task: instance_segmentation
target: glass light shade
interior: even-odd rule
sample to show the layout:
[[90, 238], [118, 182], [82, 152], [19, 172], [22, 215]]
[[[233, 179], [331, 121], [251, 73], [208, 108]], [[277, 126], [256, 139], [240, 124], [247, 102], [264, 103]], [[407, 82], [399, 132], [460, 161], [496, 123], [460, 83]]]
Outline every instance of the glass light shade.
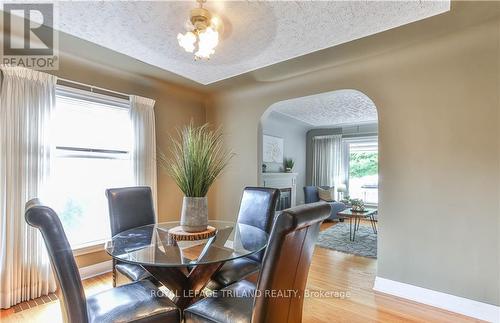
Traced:
[[187, 32], [184, 35], [180, 33], [177, 36], [178, 42], [181, 47], [186, 51], [191, 53], [194, 51], [195, 47], [195, 43], [197, 39], [196, 36], [193, 32]]
[[218, 42], [219, 33], [212, 28], [213, 27], [209, 27], [199, 33], [198, 36], [199, 40], [198, 41], [198, 50], [195, 54], [196, 58], [204, 58], [208, 59], [211, 55], [215, 53], [215, 47], [217, 46]]
[[220, 18], [215, 16], [214, 15], [210, 21], [210, 27], [215, 30], [219, 30], [222, 26], [222, 22]]

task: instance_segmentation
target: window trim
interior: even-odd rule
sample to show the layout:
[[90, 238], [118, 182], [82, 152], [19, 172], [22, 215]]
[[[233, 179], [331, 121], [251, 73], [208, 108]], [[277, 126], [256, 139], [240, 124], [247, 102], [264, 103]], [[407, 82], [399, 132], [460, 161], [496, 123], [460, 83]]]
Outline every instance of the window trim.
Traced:
[[118, 150], [110, 150], [89, 148], [69, 147], [60, 146], [56, 146], [56, 157], [61, 158], [72, 158], [105, 159], [130, 159], [132, 153], [128, 151]]
[[100, 93], [108, 96], [115, 97], [127, 100], [130, 100], [131, 95], [126, 93], [120, 92], [91, 85], [75, 81], [62, 78], [59, 77], [57, 80], [57, 85], [65, 86], [71, 88], [92, 92]]
[[98, 252], [104, 250], [105, 242], [108, 240], [96, 240], [98, 241], [94, 241], [84, 244], [78, 245], [74, 247], [72, 247], [72, 251], [74, 256], [79, 256]]
[[101, 104], [110, 105], [129, 110], [131, 104], [130, 100], [125, 99], [94, 92], [80, 89], [63, 85], [57, 84], [56, 87], [56, 96], [60, 95], [63, 96], [79, 100], [90, 101]]
[[94, 149], [96, 148], [82, 148], [74, 147], [60, 146], [56, 146], [56, 149], [61, 150], [78, 152], [97, 153], [101, 153], [120, 154], [126, 154], [130, 153], [128, 151], [118, 150]]
[[378, 145], [378, 136], [376, 135], [370, 135], [368, 136], [363, 136], [347, 137], [343, 137], [343, 141], [347, 143], [369, 142], [377, 142]]

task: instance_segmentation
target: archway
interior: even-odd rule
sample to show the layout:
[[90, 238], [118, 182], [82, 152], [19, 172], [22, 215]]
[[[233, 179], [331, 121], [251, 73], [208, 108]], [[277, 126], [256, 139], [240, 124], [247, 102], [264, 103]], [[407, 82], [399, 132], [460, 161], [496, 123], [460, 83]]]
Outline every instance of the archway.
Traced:
[[[342, 89], [333, 91], [276, 102], [265, 111], [260, 119], [258, 144], [259, 178], [259, 185], [280, 188], [284, 197], [279, 206], [283, 208], [316, 201], [319, 197], [315, 190], [319, 187], [335, 188], [329, 192], [336, 201], [345, 200], [350, 195], [350, 200], [362, 200], [367, 209], [378, 209], [378, 113], [374, 103], [366, 94], [354, 89]], [[343, 218], [338, 215], [339, 209], [337, 204], [332, 212], [331, 220], [336, 221]], [[288, 174], [285, 162], [290, 159], [294, 161], [293, 169]], [[376, 254], [376, 230], [372, 230], [375, 242], [372, 252]], [[372, 222], [368, 221], [368, 229], [373, 229]], [[311, 188], [314, 192], [308, 192]]]

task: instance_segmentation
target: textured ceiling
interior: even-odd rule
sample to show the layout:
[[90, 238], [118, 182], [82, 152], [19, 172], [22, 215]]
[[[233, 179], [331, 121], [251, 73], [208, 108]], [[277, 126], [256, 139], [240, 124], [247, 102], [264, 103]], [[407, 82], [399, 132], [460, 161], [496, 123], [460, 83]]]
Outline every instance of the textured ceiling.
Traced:
[[376, 106], [370, 98], [358, 90], [345, 89], [309, 96], [277, 102], [270, 107], [272, 111], [280, 113], [308, 124], [314, 127], [326, 126], [347, 125], [377, 122], [377, 113]]
[[150, 2], [146, 1], [64, 1], [58, 2], [59, 17], [58, 28], [62, 31], [130, 56], [144, 62], [175, 73], [202, 84], [208, 84], [312, 52], [333, 46], [448, 11], [450, 7], [450, 1], [346, 1], [250, 2], [246, 1], [224, 2], [209, 2], [205, 6], [221, 17], [225, 25], [221, 41], [210, 61], [193, 61], [193, 54], [185, 52], [178, 46], [176, 36], [178, 32], [184, 32], [184, 26], [189, 14], [190, 9], [196, 6], [194, 1], [171, 2], [167, 1]]

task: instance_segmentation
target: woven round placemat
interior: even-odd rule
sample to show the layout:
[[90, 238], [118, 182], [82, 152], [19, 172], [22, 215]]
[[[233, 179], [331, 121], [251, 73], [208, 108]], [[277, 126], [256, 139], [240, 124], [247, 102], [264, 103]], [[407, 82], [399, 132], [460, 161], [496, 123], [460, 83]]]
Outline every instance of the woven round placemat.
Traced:
[[216, 233], [216, 228], [211, 226], [208, 226], [206, 230], [199, 232], [185, 232], [182, 228], [181, 226], [176, 226], [178, 227], [170, 228], [168, 232], [171, 238], [178, 241], [193, 241], [198, 240], [207, 239], [215, 235]]

